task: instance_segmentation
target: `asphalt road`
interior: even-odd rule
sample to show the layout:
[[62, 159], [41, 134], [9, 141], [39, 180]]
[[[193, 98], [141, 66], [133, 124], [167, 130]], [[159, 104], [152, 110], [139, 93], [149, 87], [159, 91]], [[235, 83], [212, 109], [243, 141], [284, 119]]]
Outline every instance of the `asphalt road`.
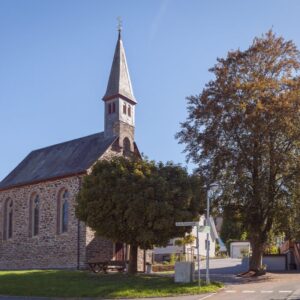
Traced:
[[[225, 283], [225, 288], [216, 294], [210, 294], [196, 299], [207, 299], [214, 300], [218, 299], [231, 300], [239, 299], [246, 300], [258, 300], [265, 299], [280, 300], [284, 299], [295, 300], [300, 300], [300, 273], [270, 273], [265, 277], [260, 277], [256, 279], [245, 279], [235, 276], [238, 274], [247, 270], [248, 266], [248, 261], [246, 260], [242, 261], [238, 259], [220, 259], [216, 260], [211, 260], [210, 265], [210, 269], [211, 279], [221, 281]], [[204, 278], [205, 270], [201, 270], [202, 275], [201, 278]], [[199, 269], [205, 268], [205, 264]]]
[[[242, 282], [239, 284], [234, 284], [226, 285], [226, 287], [218, 293], [214, 295], [208, 295], [207, 299], [214, 300], [219, 299], [230, 300], [241, 299], [246, 300], [250, 300], [254, 299], [256, 300], [267, 299], [280, 300], [278, 299], [300, 300], [300, 274], [298, 273], [296, 274], [271, 274], [268, 279], [264, 280], [248, 282]], [[197, 298], [201, 300], [201, 297]]]
[[[204, 299], [213, 300], [235, 300], [239, 299], [244, 300], [300, 300], [300, 273], [272, 273], [257, 279], [243, 279], [235, 276], [238, 274], [248, 269], [248, 262], [237, 259], [216, 259], [210, 261], [210, 274], [211, 280], [217, 280], [225, 283], [225, 288], [214, 294], [209, 294], [163, 298], [147, 298], [147, 300], [206, 300]], [[14, 297], [0, 296], [0, 300], [47, 300], [47, 298], [35, 297]], [[203, 261], [200, 268], [201, 272], [201, 278], [205, 279], [205, 264]], [[85, 298], [85, 300], [89, 300], [89, 298]]]
[[[235, 276], [238, 274], [244, 272], [248, 270], [248, 260], [225, 258], [227, 259], [211, 259], [209, 265], [210, 272], [209, 270], [211, 280], [224, 282], [225, 284], [232, 283], [239, 283], [242, 279]], [[201, 278], [204, 279], [206, 278], [206, 262], [202, 260], [200, 267]], [[196, 273], [197, 276], [197, 270]]]

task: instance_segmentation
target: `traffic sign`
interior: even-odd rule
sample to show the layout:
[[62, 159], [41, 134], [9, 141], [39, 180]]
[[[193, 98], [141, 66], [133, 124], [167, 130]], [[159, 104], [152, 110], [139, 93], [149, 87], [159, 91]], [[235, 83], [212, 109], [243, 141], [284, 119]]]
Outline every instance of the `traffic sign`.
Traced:
[[198, 228], [199, 232], [208, 233], [210, 233], [210, 226], [199, 226]]
[[198, 226], [199, 224], [199, 222], [176, 222], [175, 225], [178, 226]]

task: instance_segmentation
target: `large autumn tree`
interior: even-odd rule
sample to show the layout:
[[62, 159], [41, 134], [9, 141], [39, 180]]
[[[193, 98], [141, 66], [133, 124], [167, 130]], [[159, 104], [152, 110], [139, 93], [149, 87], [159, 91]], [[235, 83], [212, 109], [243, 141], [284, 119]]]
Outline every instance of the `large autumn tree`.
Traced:
[[84, 178], [83, 184], [77, 198], [76, 215], [97, 233], [98, 235], [117, 242], [122, 242], [130, 245], [129, 273], [137, 272], [137, 255], [138, 247], [145, 249], [151, 249], [154, 245], [165, 246], [171, 238], [184, 236], [185, 232], [188, 228], [176, 227], [174, 222], [181, 221], [192, 221], [199, 218], [199, 213], [203, 211], [203, 206], [205, 195], [202, 189], [203, 185], [199, 176], [190, 176], [184, 167], [170, 163], [165, 164], [139, 159], [128, 159], [121, 157], [116, 157], [109, 161], [105, 160], [99, 161], [93, 168], [92, 173]]
[[229, 52], [226, 58], [218, 58], [214, 67], [210, 69], [216, 78], [207, 83], [200, 95], [188, 97], [188, 116], [186, 121], [181, 124], [181, 131], [176, 135], [180, 142], [186, 144], [187, 157], [199, 166], [199, 171], [206, 176], [209, 184], [214, 183], [218, 185], [218, 198], [222, 200], [223, 204], [230, 203], [238, 206], [243, 216], [243, 222], [248, 233], [253, 251], [250, 269], [257, 270], [261, 267], [263, 249], [267, 240], [269, 232], [282, 216], [287, 217], [293, 192], [291, 186], [298, 176], [299, 168], [300, 133], [300, 81], [299, 77], [300, 61], [299, 51], [294, 43], [277, 36], [270, 31], [261, 37], [255, 38], [251, 46], [245, 51], [238, 50]]

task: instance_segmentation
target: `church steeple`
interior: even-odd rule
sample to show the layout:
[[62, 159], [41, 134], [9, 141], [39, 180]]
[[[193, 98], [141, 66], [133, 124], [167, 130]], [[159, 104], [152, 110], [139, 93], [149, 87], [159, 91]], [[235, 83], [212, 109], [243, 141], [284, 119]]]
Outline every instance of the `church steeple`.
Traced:
[[116, 46], [112, 65], [105, 95], [104, 95], [103, 99], [105, 107], [105, 131], [104, 129], [105, 136], [110, 137], [114, 136], [119, 138], [119, 145], [125, 152], [134, 151], [134, 140], [135, 118], [135, 106], [137, 102], [134, 96], [128, 69], [125, 52], [123, 45], [121, 34], [121, 28], [119, 24], [118, 33], [118, 38]]
[[118, 33], [118, 39], [115, 50], [113, 61], [111, 68], [109, 79], [107, 87], [106, 92], [103, 98], [104, 101], [111, 99], [118, 96], [134, 103], [137, 103], [134, 96], [133, 92], [129, 73], [127, 63], [125, 52], [121, 36], [121, 29], [119, 26]]

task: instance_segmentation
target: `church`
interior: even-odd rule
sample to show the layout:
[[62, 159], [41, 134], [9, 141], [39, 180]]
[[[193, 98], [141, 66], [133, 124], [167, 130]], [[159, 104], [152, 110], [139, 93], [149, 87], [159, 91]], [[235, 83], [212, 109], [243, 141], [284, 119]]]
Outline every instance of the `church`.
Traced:
[[[104, 131], [84, 137], [32, 151], [12, 172], [0, 182], [0, 269], [42, 269], [59, 268], [82, 269], [86, 268], [89, 261], [126, 260], [128, 256], [126, 245], [101, 238], [95, 235], [91, 229], [77, 219], [75, 215], [75, 199], [80, 188], [83, 177], [91, 171], [94, 164], [101, 159], [108, 159], [116, 155], [140, 155], [134, 138], [135, 122], [135, 106], [137, 102], [134, 96], [121, 35], [120, 28], [107, 87], [103, 100], [104, 106]], [[139, 249], [138, 262], [138, 269], [143, 272], [146, 258], [150, 255]]]

